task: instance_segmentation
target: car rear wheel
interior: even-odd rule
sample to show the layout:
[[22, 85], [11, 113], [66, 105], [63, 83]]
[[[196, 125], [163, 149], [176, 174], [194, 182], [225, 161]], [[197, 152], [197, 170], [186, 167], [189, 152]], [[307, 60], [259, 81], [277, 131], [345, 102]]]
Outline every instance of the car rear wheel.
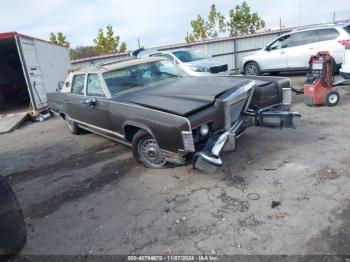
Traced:
[[140, 162], [143, 162], [146, 167], [153, 168], [161, 168], [165, 166], [167, 162], [166, 158], [163, 153], [160, 149], [156, 140], [148, 133], [143, 130], [139, 130], [134, 136], [132, 142], [132, 151], [135, 159]]
[[75, 135], [76, 135], [80, 134], [81, 130], [75, 122], [67, 115], [66, 114], [65, 119], [66, 123], [70, 132]]
[[244, 68], [244, 74], [247, 75], [255, 76], [257, 75], [261, 75], [261, 71], [259, 65], [255, 62], [250, 62], [246, 64]]

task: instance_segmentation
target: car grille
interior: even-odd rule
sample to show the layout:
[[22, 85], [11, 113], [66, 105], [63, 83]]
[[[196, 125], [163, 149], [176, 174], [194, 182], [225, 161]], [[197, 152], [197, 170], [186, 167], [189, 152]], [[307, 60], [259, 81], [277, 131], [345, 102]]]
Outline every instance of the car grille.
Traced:
[[246, 102], [246, 99], [244, 99], [234, 104], [231, 104], [230, 107], [230, 119], [231, 125], [236, 121], [237, 121], [239, 117], [242, 112], [244, 106]]
[[211, 68], [209, 69], [211, 73], [217, 73], [227, 71], [228, 67], [227, 63], [226, 65], [217, 66], [213, 67], [209, 67]]
[[240, 89], [232, 93], [225, 98], [223, 99], [224, 103], [225, 119], [225, 129], [230, 129], [235, 122], [239, 119], [242, 112], [243, 111], [248, 99], [250, 99], [250, 98], [253, 93], [252, 93], [256, 84], [255, 81], [249, 81], [248, 83], [240, 87]]

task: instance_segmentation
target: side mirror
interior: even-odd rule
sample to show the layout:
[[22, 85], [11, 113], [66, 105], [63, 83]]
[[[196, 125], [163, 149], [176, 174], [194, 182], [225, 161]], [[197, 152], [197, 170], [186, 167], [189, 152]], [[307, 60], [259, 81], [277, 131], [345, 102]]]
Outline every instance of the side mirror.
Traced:
[[265, 46], [265, 48], [263, 48], [267, 51], [270, 51], [270, 47], [269, 46]]
[[59, 80], [58, 85], [57, 91], [61, 91], [64, 85], [64, 81], [60, 81]]

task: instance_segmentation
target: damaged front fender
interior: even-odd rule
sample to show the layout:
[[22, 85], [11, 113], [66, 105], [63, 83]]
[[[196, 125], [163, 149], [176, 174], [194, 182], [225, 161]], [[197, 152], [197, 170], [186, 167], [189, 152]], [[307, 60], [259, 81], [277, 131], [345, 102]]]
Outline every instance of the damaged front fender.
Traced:
[[203, 150], [196, 153], [194, 160], [194, 167], [206, 173], [214, 173], [223, 163], [220, 157], [221, 151], [232, 151], [236, 149], [236, 141], [239, 135], [250, 125], [254, 125], [262, 127], [275, 128], [296, 128], [296, 122], [302, 116], [297, 112], [291, 111], [288, 106], [282, 105], [277, 105], [260, 110], [247, 112], [247, 114], [243, 113], [240, 119], [234, 123], [234, 124], [229, 130], [221, 132], [219, 135], [215, 135], [208, 139], [207, 143]]

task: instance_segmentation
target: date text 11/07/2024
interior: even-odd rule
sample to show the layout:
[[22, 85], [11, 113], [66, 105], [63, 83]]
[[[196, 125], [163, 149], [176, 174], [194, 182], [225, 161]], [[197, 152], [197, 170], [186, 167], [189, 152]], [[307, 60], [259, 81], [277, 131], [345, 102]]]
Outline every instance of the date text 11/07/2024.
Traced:
[[136, 256], [129, 256], [127, 257], [127, 261], [218, 261], [220, 260], [218, 256], [214, 255], [192, 255], [194, 256], [188, 255], [184, 256], [174, 255], [153, 255], [155, 256], [149, 255], [140, 255]]

